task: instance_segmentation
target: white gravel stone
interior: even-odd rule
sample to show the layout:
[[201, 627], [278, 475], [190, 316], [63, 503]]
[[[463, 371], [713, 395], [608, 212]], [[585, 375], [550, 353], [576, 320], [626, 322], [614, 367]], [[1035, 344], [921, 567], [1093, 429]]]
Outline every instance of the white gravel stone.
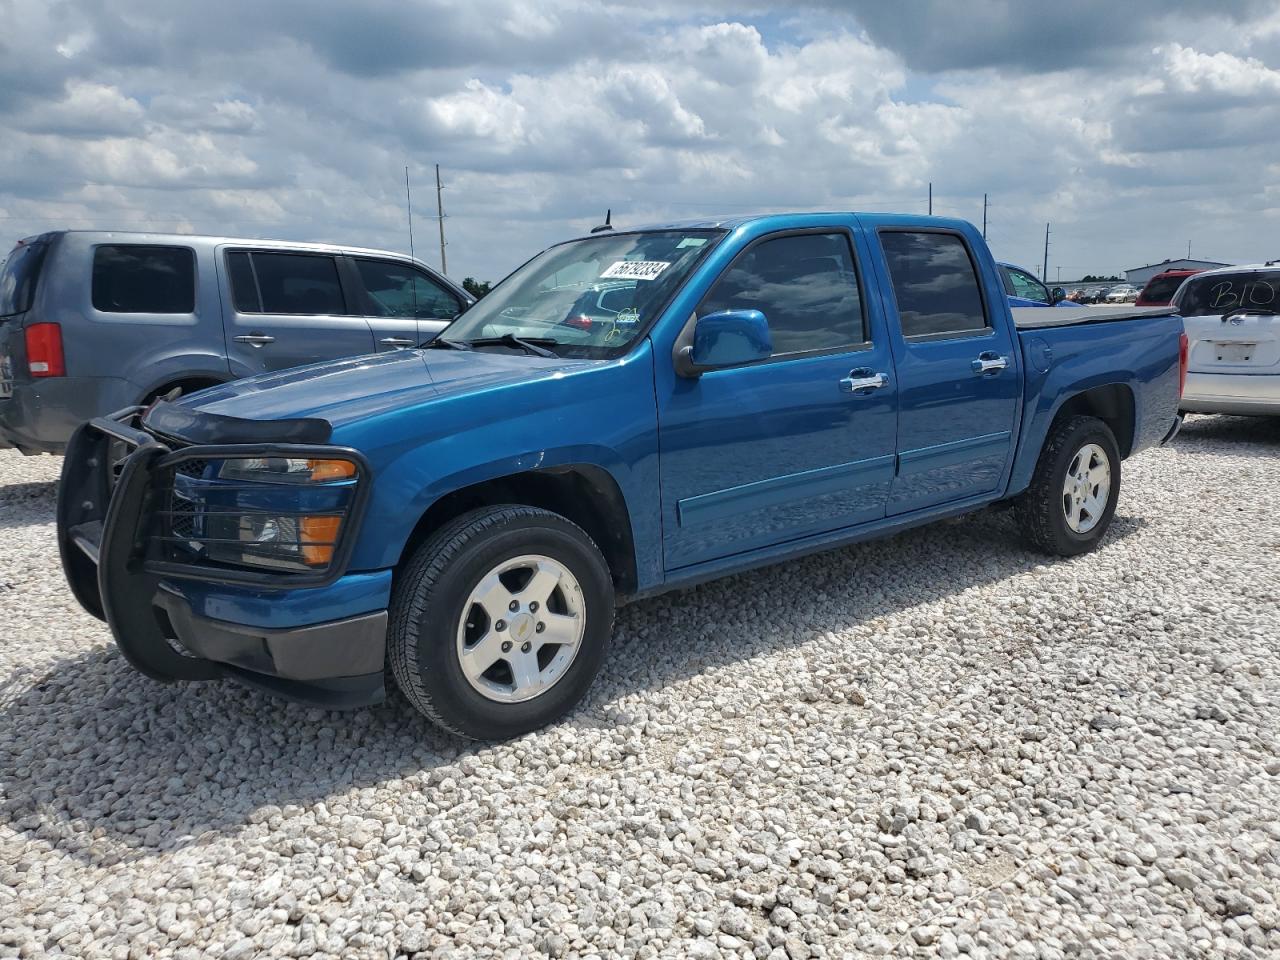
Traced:
[[622, 607], [610, 659], [587, 703], [564, 723], [504, 745], [465, 744], [440, 734], [397, 698], [380, 708], [344, 715], [291, 705], [225, 682], [166, 686], [136, 675], [114, 649], [105, 626], [80, 611], [61, 578], [51, 524], [59, 460], [0, 451], [0, 606], [7, 618], [0, 650], [0, 957], [476, 958], [839, 957], [1280, 956], [1280, 641], [1280, 422], [1196, 416], [1175, 444], [1124, 463], [1124, 491], [1112, 532], [1098, 552], [1064, 562], [1028, 552], [1004, 513], [990, 512]]

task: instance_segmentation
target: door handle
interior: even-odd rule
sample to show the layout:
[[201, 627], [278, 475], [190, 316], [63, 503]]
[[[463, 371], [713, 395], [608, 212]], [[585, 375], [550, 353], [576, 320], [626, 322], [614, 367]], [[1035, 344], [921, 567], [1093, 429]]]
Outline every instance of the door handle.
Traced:
[[396, 347], [411, 347], [416, 345], [418, 341], [415, 339], [407, 338], [387, 337], [381, 339], [379, 342], [384, 345]]
[[979, 357], [972, 361], [972, 368], [974, 373], [979, 376], [994, 375], [1007, 368], [1009, 359], [994, 352], [983, 352]]
[[868, 367], [851, 370], [849, 376], [838, 381], [840, 388], [843, 392], [865, 394], [885, 386], [889, 380], [883, 373], [871, 371]]
[[241, 335], [233, 337], [236, 342], [247, 343], [257, 347], [274, 342], [275, 338], [273, 336], [261, 334], [252, 334], [248, 335]]

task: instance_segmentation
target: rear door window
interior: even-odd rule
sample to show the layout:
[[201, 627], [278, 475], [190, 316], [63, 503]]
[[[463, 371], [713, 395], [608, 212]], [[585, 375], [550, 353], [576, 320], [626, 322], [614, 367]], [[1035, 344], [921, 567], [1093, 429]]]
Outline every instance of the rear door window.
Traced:
[[185, 247], [146, 245], [102, 245], [95, 249], [92, 276], [92, 304], [97, 311], [110, 313], [190, 314], [195, 310], [195, 258], [193, 249]]
[[355, 263], [375, 316], [432, 319], [451, 319], [461, 311], [461, 305], [457, 297], [421, 271], [407, 264], [388, 261], [356, 258]]
[[980, 333], [990, 327], [975, 267], [964, 240], [954, 233], [887, 230], [880, 233], [880, 240], [888, 268], [903, 334], [907, 337], [939, 339]]
[[261, 299], [261, 311], [270, 314], [297, 315], [345, 315], [347, 310], [335, 259], [332, 255], [262, 252], [253, 252], [251, 258]]

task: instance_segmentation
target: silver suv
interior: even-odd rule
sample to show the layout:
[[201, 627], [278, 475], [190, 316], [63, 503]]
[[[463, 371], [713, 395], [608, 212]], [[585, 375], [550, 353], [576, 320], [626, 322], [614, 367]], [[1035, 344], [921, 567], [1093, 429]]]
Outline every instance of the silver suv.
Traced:
[[416, 260], [388, 251], [314, 244], [183, 235], [66, 231], [38, 235], [19, 242], [0, 267], [0, 446], [13, 446], [25, 453], [60, 452], [76, 426], [87, 419], [148, 401], [179, 387], [187, 392], [257, 373], [331, 359], [415, 346], [435, 336], [474, 300], [463, 289]]

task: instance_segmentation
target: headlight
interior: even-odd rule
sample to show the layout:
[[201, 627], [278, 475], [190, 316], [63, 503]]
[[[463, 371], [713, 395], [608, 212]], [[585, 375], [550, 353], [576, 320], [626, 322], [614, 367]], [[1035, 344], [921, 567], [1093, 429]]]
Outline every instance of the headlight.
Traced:
[[201, 466], [197, 476], [179, 474], [174, 476], [175, 518], [190, 517], [180, 532], [175, 521], [171, 538], [200, 560], [297, 572], [315, 572], [331, 565], [358, 483], [358, 466], [348, 459], [256, 458], [231, 458]]
[[219, 479], [282, 483], [321, 483], [353, 479], [356, 474], [356, 465], [350, 461], [338, 459], [300, 459], [270, 457], [230, 459], [223, 461], [217, 475]]

